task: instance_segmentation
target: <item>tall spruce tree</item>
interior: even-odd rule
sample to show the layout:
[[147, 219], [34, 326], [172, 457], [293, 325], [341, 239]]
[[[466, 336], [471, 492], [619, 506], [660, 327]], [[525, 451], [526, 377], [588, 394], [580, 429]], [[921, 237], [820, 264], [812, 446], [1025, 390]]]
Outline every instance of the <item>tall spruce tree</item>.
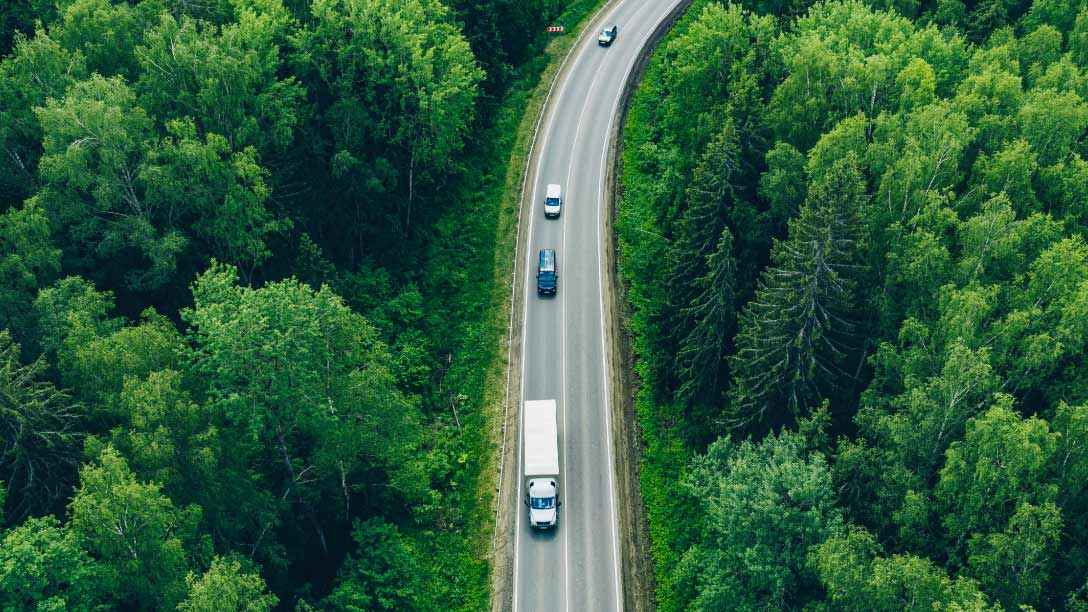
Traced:
[[694, 326], [682, 341], [677, 357], [678, 397], [695, 408], [692, 415], [707, 432], [716, 429], [704, 421], [714, 418], [705, 410], [720, 404], [723, 380], [727, 380], [727, 356], [731, 350], [731, 342], [736, 326], [736, 261], [733, 255], [733, 234], [727, 227], [722, 229], [716, 250], [706, 259], [707, 272], [695, 282], [699, 293], [684, 312]]
[[735, 342], [737, 349], [731, 364], [736, 376], [730, 394], [730, 423], [736, 429], [772, 425], [791, 421], [840, 386], [844, 377], [843, 366], [852, 352], [850, 338], [855, 327], [851, 309], [861, 233], [859, 207], [864, 195], [865, 184], [852, 154], [836, 162], [821, 176], [817, 176], [798, 218], [791, 220], [788, 240], [776, 243], [772, 252], [772, 266], [763, 273], [755, 297], [744, 309]]
[[[730, 180], [738, 170], [739, 154], [736, 131], [731, 118], [727, 118], [722, 129], [708, 144], [693, 175], [692, 182], [685, 195], [685, 207], [676, 223], [675, 229], [668, 251], [666, 286], [669, 303], [664, 310], [666, 319], [661, 326], [664, 354], [676, 355], [684, 341], [694, 330], [693, 320], [687, 311], [698, 299], [701, 291], [696, 281], [707, 274], [708, 257], [713, 254], [726, 222], [727, 209], [734, 203], [735, 193]], [[677, 372], [684, 367], [679, 357], [671, 365], [668, 378], [674, 380]]]

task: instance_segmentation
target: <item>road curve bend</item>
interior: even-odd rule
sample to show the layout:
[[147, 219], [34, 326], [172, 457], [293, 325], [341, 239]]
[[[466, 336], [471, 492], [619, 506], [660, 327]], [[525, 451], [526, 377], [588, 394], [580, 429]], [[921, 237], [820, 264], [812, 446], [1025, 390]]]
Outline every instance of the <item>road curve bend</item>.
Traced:
[[[567, 59], [544, 113], [526, 180], [530, 199], [523, 204], [522, 220], [527, 226], [523, 266], [523, 300], [518, 431], [512, 477], [517, 478], [516, 496], [509, 501], [515, 514], [511, 605], [515, 612], [555, 611], [590, 612], [619, 610], [624, 607], [611, 420], [609, 355], [605, 342], [604, 266], [611, 264], [604, 251], [606, 180], [613, 129], [631, 73], [654, 34], [685, 0], [618, 0], [603, 10], [589, 29], [598, 33], [605, 25], [617, 24], [620, 33], [611, 48], [599, 47], [595, 35], [582, 37]], [[528, 526], [523, 500], [520, 406], [524, 400], [557, 399], [562, 503], [559, 528], [549, 533], [535, 533]], [[558, 296], [540, 299], [535, 292], [537, 252], [544, 248], [556, 249], [560, 275]], [[563, 185], [562, 215], [556, 220], [543, 217], [543, 196], [549, 183]]]

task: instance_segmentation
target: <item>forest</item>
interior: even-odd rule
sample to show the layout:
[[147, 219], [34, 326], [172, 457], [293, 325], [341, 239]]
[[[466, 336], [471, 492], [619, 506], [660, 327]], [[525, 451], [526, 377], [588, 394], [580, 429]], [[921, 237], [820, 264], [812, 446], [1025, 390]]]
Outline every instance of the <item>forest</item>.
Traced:
[[580, 0], [13, 0], [0, 7], [0, 610], [479, 610], [487, 607], [494, 480], [485, 387], [506, 333], [501, 298], [510, 292], [495, 268], [506, 256], [500, 219], [516, 218], [516, 208], [500, 209], [515, 130], [546, 62], [543, 19], [574, 27], [600, 2]]
[[655, 52], [630, 108], [623, 139], [622, 197], [617, 214], [620, 260], [639, 385], [635, 403], [644, 443], [641, 472], [660, 610], [1088, 610], [1088, 95], [1088, 4], [1081, 0], [751, 0], [729, 4], [698, 0]]

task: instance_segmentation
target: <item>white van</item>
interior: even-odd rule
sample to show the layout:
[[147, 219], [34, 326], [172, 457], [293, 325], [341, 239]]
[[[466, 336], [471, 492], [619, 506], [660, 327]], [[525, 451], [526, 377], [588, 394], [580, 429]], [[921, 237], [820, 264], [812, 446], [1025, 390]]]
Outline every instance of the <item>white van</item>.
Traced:
[[560, 216], [562, 200], [561, 193], [561, 186], [557, 184], [547, 184], [546, 197], [544, 203], [544, 213], [546, 218], [556, 218]]

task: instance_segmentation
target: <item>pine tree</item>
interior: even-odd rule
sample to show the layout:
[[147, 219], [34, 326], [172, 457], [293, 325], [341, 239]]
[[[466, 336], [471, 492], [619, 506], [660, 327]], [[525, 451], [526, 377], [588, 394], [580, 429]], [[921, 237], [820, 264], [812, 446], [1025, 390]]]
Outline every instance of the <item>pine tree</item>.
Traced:
[[858, 212], [865, 184], [852, 155], [835, 163], [823, 176], [817, 177], [798, 218], [790, 222], [789, 239], [774, 244], [771, 267], [762, 274], [755, 298], [744, 308], [736, 340], [737, 349], [731, 364], [736, 376], [730, 394], [731, 426], [738, 428], [787, 422], [818, 403], [825, 393], [839, 387], [844, 376], [842, 366], [852, 352], [850, 338], [855, 328], [851, 307], [857, 265], [861, 227]]
[[707, 273], [695, 282], [699, 293], [684, 312], [684, 316], [694, 322], [694, 326], [683, 340], [677, 355], [678, 399], [684, 402], [716, 403], [721, 397], [722, 381], [726, 379], [727, 368], [726, 357], [730, 352], [736, 321], [735, 293], [736, 289], [736, 261], [733, 255], [733, 236], [728, 227], [722, 229], [717, 248], [706, 260]]
[[20, 359], [20, 347], [5, 330], [0, 330], [0, 482], [4, 483], [8, 493], [7, 518], [18, 520], [29, 514], [52, 510], [70, 491], [78, 462], [82, 438], [79, 407], [68, 395], [43, 378], [47, 365], [42, 357], [25, 366]]
[[[676, 355], [685, 338], [693, 332], [693, 322], [687, 310], [698, 298], [700, 290], [696, 282], [707, 273], [707, 259], [714, 251], [726, 222], [726, 211], [734, 202], [734, 189], [730, 181], [739, 168], [739, 151], [732, 119], [727, 119], [722, 130], [711, 140], [694, 172], [692, 183], [685, 195], [685, 206], [669, 244], [666, 282], [668, 303], [663, 309], [662, 334], [662, 354]], [[672, 364], [672, 370], [666, 378], [673, 379], [682, 366], [678, 357]]]

